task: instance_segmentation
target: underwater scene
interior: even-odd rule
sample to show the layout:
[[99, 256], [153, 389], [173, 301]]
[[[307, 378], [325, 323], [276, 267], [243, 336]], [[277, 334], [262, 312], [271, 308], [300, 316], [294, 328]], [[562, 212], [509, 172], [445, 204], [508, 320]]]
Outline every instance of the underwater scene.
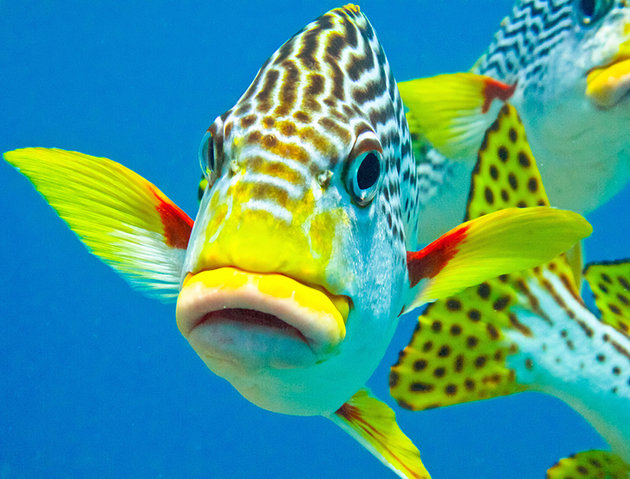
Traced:
[[[585, 236], [589, 230], [571, 210], [583, 214], [594, 230], [581, 244], [584, 263], [630, 259], [630, 161], [629, 112], [630, 6], [615, 0], [520, 0], [510, 20], [513, 0], [362, 2], [359, 8], [331, 2], [164, 2], [46, 1], [0, 2], [0, 146], [3, 152], [31, 147], [57, 148], [112, 159], [140, 175], [150, 184], [109, 162], [55, 150], [23, 150], [0, 161], [0, 200], [4, 225], [0, 243], [0, 478], [384, 478], [391, 477], [501, 479], [542, 478], [561, 459], [590, 449], [614, 452], [586, 456], [547, 477], [568, 478], [570, 466], [586, 477], [629, 478], [630, 446], [630, 355], [627, 263], [614, 264], [619, 298], [600, 322], [593, 295], [580, 275], [577, 250], [529, 276], [506, 276], [551, 260]], [[308, 102], [311, 94], [317, 107], [303, 109], [336, 136], [303, 147], [317, 160], [303, 171], [304, 183], [250, 174], [249, 187], [222, 186], [255, 164], [246, 159], [259, 120], [289, 146], [295, 126], [281, 128], [283, 103]], [[188, 330], [217, 311], [198, 311], [200, 297], [213, 299], [223, 280], [203, 276], [203, 262], [234, 271], [233, 290], [233, 324], [246, 323], [240, 313], [264, 303], [255, 324], [292, 333], [291, 338], [269, 336], [288, 353], [238, 351], [261, 338], [219, 328], [229, 361], [207, 354], [208, 336]], [[458, 293], [501, 274], [504, 279], [492, 291], [529, 284], [496, 300], [494, 312], [506, 309], [505, 323], [487, 328], [490, 346], [482, 361], [454, 339], [438, 350], [420, 338], [447, 328], [434, 314], [482, 310], [479, 297]], [[330, 330], [306, 323], [292, 309], [279, 327], [280, 293], [292, 271], [318, 271], [293, 281], [304, 294], [320, 294], [330, 311]], [[524, 184], [518, 171], [506, 181], [515, 192], [491, 188], [505, 157], [487, 157], [486, 151], [503, 133], [524, 151], [533, 151], [547, 194], [536, 173]], [[435, 367], [429, 383], [419, 376], [428, 362], [448, 356], [470, 365], [471, 377], [491, 362], [499, 368], [475, 386], [468, 380], [455, 387], [455, 371]], [[276, 252], [283, 268], [269, 283], [261, 273], [257, 291], [240, 290], [238, 261], [250, 262], [255, 272], [276, 260], [268, 245], [280, 236], [288, 242]], [[233, 231], [224, 207], [258, 219], [264, 207], [285, 229], [263, 226]], [[133, 224], [112, 235], [97, 202], [125, 202], [127, 197], [140, 198], [110, 224]], [[537, 207], [535, 221], [496, 215], [498, 227], [485, 226], [503, 197], [503, 206]], [[290, 83], [296, 65], [314, 72], [309, 84], [266, 96], [276, 80]], [[335, 365], [302, 386], [293, 371], [327, 362]], [[304, 34], [264, 64], [294, 34], [333, 8], [311, 28], [321, 36]], [[233, 364], [271, 364], [254, 380]], [[291, 237], [304, 232], [315, 259], [306, 259]], [[466, 255], [476, 258], [477, 273], [449, 268]], [[259, 158], [298, 154], [276, 146], [276, 136]], [[471, 70], [480, 75], [440, 77], [423, 84], [407, 80]], [[425, 246], [466, 219], [472, 223], [430, 247]], [[279, 206], [264, 195], [282, 187], [289, 198]], [[601, 461], [612, 461], [607, 477], [592, 471]], [[303, 211], [309, 201], [324, 211], [315, 219]], [[470, 333], [457, 321], [449, 327], [453, 337]], [[532, 157], [518, 155], [517, 167], [534, 168]], [[416, 329], [425, 304], [436, 300], [421, 327]], [[344, 336], [359, 345], [333, 352]], [[233, 189], [242, 191], [240, 200], [220, 203]], [[307, 343], [315, 359], [295, 346], [295, 337]], [[256, 91], [240, 101], [261, 68]], [[76, 234], [120, 274], [88, 252]], [[322, 164], [321, 149], [342, 161]], [[298, 113], [295, 124], [309, 124], [307, 113]], [[497, 269], [491, 256], [496, 250], [504, 254]], [[365, 381], [375, 400], [361, 397]], [[331, 101], [315, 98], [323, 90], [331, 92]], [[151, 289], [152, 298], [129, 286]], [[113, 237], [127, 246], [109, 248]], [[78, 232], [72, 232], [47, 202]], [[104, 187], [113, 175], [122, 181]], [[262, 284], [276, 291], [265, 297]], [[268, 102], [281, 104], [271, 114]]]

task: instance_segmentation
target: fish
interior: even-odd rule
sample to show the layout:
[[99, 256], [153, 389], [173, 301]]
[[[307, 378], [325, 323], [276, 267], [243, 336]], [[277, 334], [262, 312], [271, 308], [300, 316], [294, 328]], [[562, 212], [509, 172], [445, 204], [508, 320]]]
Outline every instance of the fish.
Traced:
[[[630, 116], [630, 8], [627, 1], [599, 0], [586, 1], [564, 0], [518, 0], [509, 16], [505, 18], [487, 50], [472, 67], [471, 72], [487, 76], [510, 86], [510, 102], [518, 111], [526, 130], [552, 205], [586, 214], [604, 204], [626, 186], [630, 177], [630, 149], [626, 129]], [[476, 151], [488, 126], [496, 117], [496, 112], [490, 112], [488, 121], [465, 124], [468, 119], [460, 118], [459, 127], [468, 129], [467, 142], [460, 135], [461, 144], [449, 142], [433, 144], [422, 136], [422, 132], [435, 130], [434, 116], [442, 108], [422, 78], [398, 83], [405, 104], [417, 158], [425, 164], [419, 180], [421, 185], [421, 215], [432, 228], [425, 228], [423, 240], [428, 241], [459, 222], [468, 197], [470, 175], [476, 160]], [[460, 103], [467, 99], [460, 95]]]
[[4, 159], [26, 177], [89, 250], [141, 292], [164, 301], [176, 301], [176, 326], [211, 372], [227, 380], [249, 402], [272, 412], [301, 416], [325, 416], [343, 429], [400, 477], [429, 478], [415, 445], [398, 427], [393, 410], [364, 386], [383, 356], [402, 313], [486, 279], [546, 262], [592, 232], [587, 220], [575, 213], [543, 206], [506, 209], [460, 225], [422, 249], [417, 241], [417, 167], [403, 105], [385, 53], [368, 19], [357, 6], [349, 5], [330, 11], [306, 26], [271, 55], [234, 106], [214, 120], [201, 139], [198, 156], [205, 182], [195, 221], [152, 183], [115, 161], [71, 151], [36, 147], [5, 152]]
[[[579, 256], [563, 253], [548, 263], [520, 272], [499, 276], [429, 305], [420, 317], [409, 344], [401, 351], [397, 362], [390, 370], [390, 392], [400, 406], [412, 410], [423, 410], [529, 391], [537, 391], [559, 398], [583, 416], [610, 445], [610, 450], [581, 451], [562, 459], [547, 470], [548, 479], [563, 479], [571, 477], [605, 477], [626, 479], [630, 473], [630, 259], [588, 264], [583, 271]], [[529, 136], [514, 106], [506, 102], [483, 138], [471, 183], [471, 197], [466, 210], [466, 220], [480, 217], [505, 207], [549, 204], [549, 198], [528, 141]], [[584, 277], [594, 293], [599, 313], [591, 310], [579, 291]], [[476, 78], [471, 74], [451, 78], [452, 84], [471, 85]], [[492, 79], [477, 76], [478, 96]]]

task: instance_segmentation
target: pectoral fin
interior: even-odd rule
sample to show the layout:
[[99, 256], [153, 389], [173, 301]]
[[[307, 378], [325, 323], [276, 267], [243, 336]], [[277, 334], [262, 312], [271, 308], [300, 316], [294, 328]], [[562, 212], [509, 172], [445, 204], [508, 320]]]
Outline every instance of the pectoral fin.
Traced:
[[134, 172], [111, 160], [58, 149], [34, 148], [25, 148], [4, 153], [5, 160], [25, 175], [92, 253], [112, 267], [134, 286], [148, 294], [163, 299], [176, 297], [179, 287], [181, 269], [193, 221], [155, 186]]
[[429, 474], [422, 463], [419, 451], [411, 441], [400, 429], [397, 423], [394, 411], [381, 401], [371, 396], [368, 390], [362, 388], [346, 403], [329, 418], [338, 425], [360, 443], [382, 462], [396, 473], [399, 477], [413, 479], [431, 479]]
[[591, 233], [592, 227], [583, 217], [573, 212], [544, 207], [509, 208], [494, 212], [464, 223], [450, 231], [420, 251], [407, 253], [410, 283], [412, 287], [423, 281], [407, 309], [448, 296], [493, 277], [533, 267], [548, 261], [570, 248], [578, 241]]
[[[442, 154], [453, 159], [474, 158], [480, 145], [485, 132], [495, 119], [500, 105], [511, 97], [516, 86], [504, 84], [489, 77], [470, 73], [457, 73], [417, 79], [399, 83], [398, 87], [404, 103], [408, 110], [407, 117], [410, 131], [414, 139], [425, 138]], [[495, 98], [500, 102], [494, 103]]]
[[563, 459], [547, 471], [547, 479], [570, 479], [574, 478], [587, 479], [627, 479], [630, 472], [630, 465], [626, 463], [618, 456], [608, 451], [594, 450], [588, 450]]

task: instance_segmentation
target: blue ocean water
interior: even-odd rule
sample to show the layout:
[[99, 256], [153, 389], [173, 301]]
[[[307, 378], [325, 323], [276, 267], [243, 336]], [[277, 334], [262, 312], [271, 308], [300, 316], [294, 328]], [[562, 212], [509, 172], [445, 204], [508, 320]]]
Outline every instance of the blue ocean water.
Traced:
[[[226, 382], [210, 373], [177, 331], [173, 307], [144, 298], [90, 254], [22, 177], [0, 162], [0, 201], [3, 221], [0, 254], [0, 478], [216, 478], [291, 477], [299, 478], [394, 477], [371, 455], [326, 419], [289, 417], [266, 412], [248, 403]], [[329, 2], [166, 2], [44, 1], [0, 2], [0, 147], [3, 151], [26, 146], [53, 146], [113, 158], [148, 178], [194, 217], [199, 171], [195, 155], [204, 130], [242, 94], [265, 59], [297, 30], [337, 3]], [[397, 410], [400, 425], [420, 448], [425, 463], [435, 478], [537, 478], [562, 455], [606, 445], [581, 417], [557, 400], [537, 394], [522, 395], [419, 413]], [[508, 0], [457, 0], [450, 2], [415, 1], [395, 2], [364, 1], [361, 5], [376, 29], [398, 79], [467, 69], [483, 51], [512, 2]], [[585, 245], [589, 261], [628, 256], [630, 188], [589, 217], [596, 231]], [[384, 361], [369, 383], [377, 395], [388, 401], [387, 372], [413, 328], [413, 318], [405, 319]]]

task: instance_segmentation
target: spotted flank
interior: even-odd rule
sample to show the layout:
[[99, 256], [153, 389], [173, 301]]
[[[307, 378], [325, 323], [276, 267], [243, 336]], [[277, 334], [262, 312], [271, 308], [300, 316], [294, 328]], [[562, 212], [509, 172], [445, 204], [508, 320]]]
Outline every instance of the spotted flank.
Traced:
[[[603, 310], [602, 321], [589, 311], [580, 296], [572, 261], [563, 254], [544, 265], [518, 273], [500, 276], [430, 305], [420, 318], [411, 340], [390, 372], [390, 391], [400, 405], [408, 409], [420, 410], [534, 390], [556, 395], [582, 414], [611, 445], [614, 461], [630, 461], [630, 343], [623, 326], [627, 309], [623, 310], [617, 305], [627, 296], [628, 263], [620, 263], [590, 266], [585, 272], [590, 284], [595, 283], [598, 306]], [[471, 194], [467, 210], [467, 218], [483, 217], [501, 207], [547, 205], [548, 200], [521, 122], [513, 107], [506, 104], [484, 138], [471, 183]]]
[[630, 337], [630, 259], [621, 261], [589, 264], [585, 270], [584, 275], [594, 295], [596, 304], [601, 314], [602, 321], [624, 334], [626, 337]]
[[372, 396], [368, 390], [361, 389], [330, 418], [362, 444], [401, 478], [429, 479], [430, 475], [421, 462], [419, 452], [412, 442], [401, 432], [397, 424], [394, 411], [385, 404]]
[[630, 473], [630, 466], [613, 453], [612, 455], [609, 451], [593, 450], [584, 451], [563, 459], [547, 471], [546, 479], [574, 479], [578, 478], [582, 479], [627, 479]]

